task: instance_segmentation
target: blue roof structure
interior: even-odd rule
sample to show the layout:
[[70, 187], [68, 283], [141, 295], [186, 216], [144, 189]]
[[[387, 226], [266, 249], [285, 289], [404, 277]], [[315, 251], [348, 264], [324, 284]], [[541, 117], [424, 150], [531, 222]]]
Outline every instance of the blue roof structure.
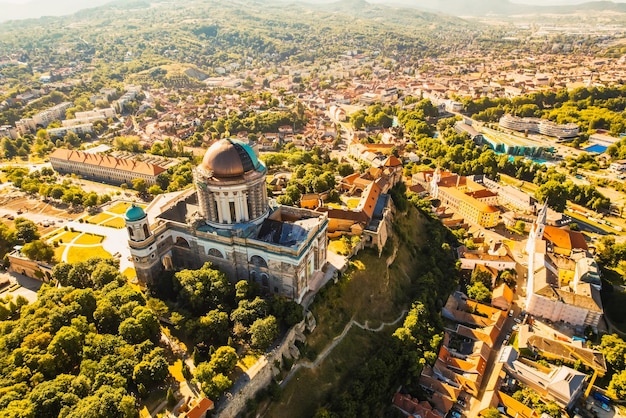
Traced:
[[132, 204], [127, 210], [125, 214], [125, 219], [128, 221], [132, 221], [130, 222], [137, 221], [142, 219], [147, 216], [146, 215], [145, 211], [140, 207], [134, 204]]

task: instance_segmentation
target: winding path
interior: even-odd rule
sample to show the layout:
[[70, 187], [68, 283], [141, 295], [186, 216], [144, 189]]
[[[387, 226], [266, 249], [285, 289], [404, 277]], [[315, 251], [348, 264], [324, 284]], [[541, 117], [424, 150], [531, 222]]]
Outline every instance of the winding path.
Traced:
[[384, 322], [375, 328], [369, 328], [367, 320], [364, 325], [359, 323], [353, 319], [345, 326], [341, 334], [335, 337], [331, 343], [318, 355], [314, 362], [306, 361], [298, 362], [289, 372], [285, 378], [281, 383], [281, 387], [284, 387], [291, 379], [296, 372], [302, 368], [312, 369], [318, 367], [332, 351], [344, 338], [352, 327], [353, 325], [367, 331], [376, 332], [380, 332], [387, 326], [396, 324], [409, 312], [405, 309], [401, 313], [398, 318], [391, 322]]

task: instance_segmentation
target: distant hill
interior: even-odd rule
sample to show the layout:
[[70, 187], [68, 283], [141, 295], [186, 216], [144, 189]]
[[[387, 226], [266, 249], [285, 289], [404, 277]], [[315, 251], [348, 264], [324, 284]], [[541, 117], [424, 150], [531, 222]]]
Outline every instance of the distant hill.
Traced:
[[574, 5], [548, 6], [542, 6], [513, 3], [507, 0], [440, 0], [436, 1], [428, 0], [370, 0], [374, 3], [385, 4], [414, 8], [427, 11], [444, 13], [457, 16], [481, 16], [486, 14], [501, 15], [530, 14], [569, 14], [580, 10], [589, 11], [614, 11], [626, 13], [626, 4], [622, 3], [615, 3], [611, 1], [595, 1]]
[[71, 14], [83, 9], [97, 7], [110, 2], [112, 0], [56, 0], [52, 1], [48, 0], [34, 0], [21, 4], [17, 4], [0, 0], [0, 10], [3, 10], [0, 14], [0, 22], [4, 21], [21, 19], [36, 18], [44, 16], [58, 16]]

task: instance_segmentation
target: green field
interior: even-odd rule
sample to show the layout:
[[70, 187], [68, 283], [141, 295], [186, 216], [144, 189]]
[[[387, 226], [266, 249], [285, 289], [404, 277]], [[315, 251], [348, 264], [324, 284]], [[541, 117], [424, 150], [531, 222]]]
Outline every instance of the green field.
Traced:
[[108, 252], [101, 246], [96, 246], [92, 247], [71, 247], [68, 252], [67, 259], [67, 263], [72, 263], [86, 260], [93, 257], [112, 258], [112, 255]]
[[131, 203], [127, 202], [120, 202], [115, 205], [107, 210], [109, 212], [121, 215], [125, 213], [127, 209], [131, 206]]
[[115, 217], [107, 221], [100, 225], [107, 227], [119, 229], [124, 228], [125, 224], [125, 222], [123, 218], [117, 217]]
[[92, 245], [96, 244], [100, 244], [103, 240], [105, 236], [89, 233], [82, 233], [72, 244]]
[[106, 221], [112, 218], [113, 218], [113, 216], [107, 213], [100, 213], [88, 218], [87, 217], [88, 222], [94, 224], [99, 224], [104, 221]]

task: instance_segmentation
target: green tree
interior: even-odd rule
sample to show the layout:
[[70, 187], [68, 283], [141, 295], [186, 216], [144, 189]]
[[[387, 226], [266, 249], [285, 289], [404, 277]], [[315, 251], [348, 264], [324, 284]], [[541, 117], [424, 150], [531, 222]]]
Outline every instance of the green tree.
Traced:
[[626, 366], [626, 343], [616, 334], [608, 334], [602, 336], [601, 343], [599, 349], [604, 355], [608, 363], [612, 366], [613, 370], [619, 371], [624, 369]]
[[566, 186], [559, 182], [550, 180], [539, 187], [535, 195], [539, 202], [543, 203], [547, 200], [550, 207], [559, 212], [563, 212], [565, 210], [568, 197], [568, 194]]
[[607, 394], [611, 397], [619, 400], [626, 399], [626, 370], [621, 370], [613, 375], [608, 387]]
[[269, 347], [278, 336], [278, 327], [276, 318], [271, 315], [265, 318], [258, 319], [251, 325], [249, 330], [251, 338], [251, 346], [258, 349], [265, 350]]
[[42, 241], [38, 240], [34, 240], [24, 245], [21, 251], [27, 258], [37, 261], [50, 262], [54, 259], [54, 248], [50, 245]]
[[136, 178], [132, 180], [132, 182], [133, 188], [137, 191], [141, 193], [144, 193], [147, 189], [147, 183], [145, 179], [140, 178]]
[[491, 292], [481, 281], [477, 281], [467, 288], [467, 293], [469, 298], [476, 300], [480, 302], [489, 302], [491, 299]]
[[482, 413], [482, 417], [485, 418], [501, 418], [502, 415], [501, 414], [498, 410], [497, 408], [491, 407], [484, 412]]
[[212, 370], [216, 373], [222, 373], [226, 375], [230, 374], [234, 369], [238, 361], [238, 357], [236, 351], [233, 347], [227, 346], [219, 347], [211, 357], [209, 364]]
[[17, 239], [22, 240], [25, 244], [40, 238], [36, 224], [32, 221], [22, 217], [17, 217], [14, 222], [15, 222], [16, 235]]

